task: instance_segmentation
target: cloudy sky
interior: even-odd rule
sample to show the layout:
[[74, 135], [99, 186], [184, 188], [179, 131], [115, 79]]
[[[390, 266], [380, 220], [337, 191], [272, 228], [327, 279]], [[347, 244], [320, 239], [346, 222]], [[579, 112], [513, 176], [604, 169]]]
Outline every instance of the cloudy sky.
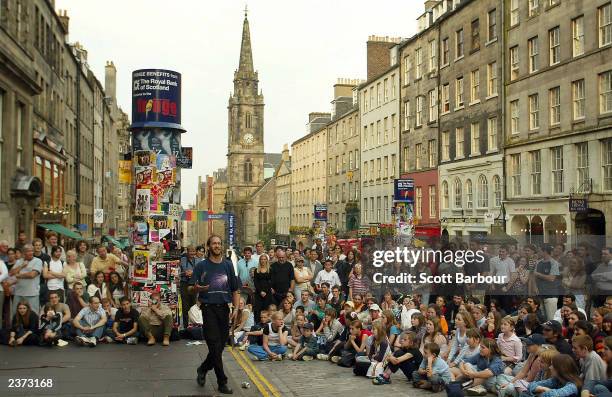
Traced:
[[[118, 103], [129, 115], [131, 111], [131, 71], [142, 68], [166, 68], [182, 73], [182, 124], [187, 130], [182, 139], [183, 146], [194, 146], [194, 168], [182, 172], [183, 205], [195, 202], [198, 178], [226, 165], [227, 137], [227, 101], [233, 86], [233, 73], [238, 64], [245, 1], [225, 0], [146, 0], [107, 0], [103, 2], [78, 0], [56, 0], [56, 8], [69, 10], [70, 22], [69, 41], [82, 43], [88, 51], [89, 65], [102, 82], [104, 77], [104, 65], [107, 60], [113, 60], [118, 72], [117, 91]], [[338, 77], [366, 78], [366, 42], [369, 35], [410, 37], [415, 31], [416, 17], [423, 12], [423, 0], [379, 0], [375, 2], [359, 0], [250, 0], [248, 4], [254, 66], [259, 72], [260, 85], [265, 99], [265, 152], [280, 152], [284, 143], [290, 143], [304, 135], [308, 112], [329, 111], [333, 85]]]

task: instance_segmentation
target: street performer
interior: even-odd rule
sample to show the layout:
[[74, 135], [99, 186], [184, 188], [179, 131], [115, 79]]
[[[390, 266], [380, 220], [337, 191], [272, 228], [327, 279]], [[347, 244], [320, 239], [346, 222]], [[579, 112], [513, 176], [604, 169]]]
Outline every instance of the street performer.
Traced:
[[224, 258], [221, 237], [212, 234], [207, 241], [208, 257], [204, 260], [196, 264], [190, 282], [189, 292], [197, 293], [201, 304], [204, 337], [208, 347], [208, 354], [205, 360], [197, 369], [197, 383], [203, 387], [206, 381], [206, 375], [209, 370], [214, 369], [217, 379], [219, 393], [233, 394], [232, 390], [227, 385], [228, 380], [223, 370], [222, 353], [229, 334], [230, 309], [229, 304], [233, 302], [233, 310], [231, 314], [231, 321], [235, 322], [239, 307], [240, 297], [240, 286], [231, 261]]

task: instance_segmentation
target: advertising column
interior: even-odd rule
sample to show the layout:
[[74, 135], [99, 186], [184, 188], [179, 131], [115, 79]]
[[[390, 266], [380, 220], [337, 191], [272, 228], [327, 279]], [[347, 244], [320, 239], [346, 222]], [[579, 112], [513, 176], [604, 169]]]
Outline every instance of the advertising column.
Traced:
[[168, 304], [173, 310], [178, 324], [181, 317], [177, 285], [180, 279], [178, 257], [172, 254], [180, 247], [181, 221], [182, 213], [180, 183], [181, 178], [180, 167], [186, 163], [181, 145], [181, 134], [186, 131], [181, 125], [181, 75], [175, 71], [156, 69], [135, 70], [132, 75], [132, 156], [134, 189], [133, 193], [134, 217], [132, 221], [131, 243], [133, 247], [133, 263], [130, 270], [132, 302], [138, 306], [148, 306], [151, 292], [160, 292], [164, 303]]
[[394, 179], [394, 200], [393, 213], [395, 222], [396, 232], [399, 241], [405, 244], [409, 243], [412, 239], [414, 233], [413, 220], [414, 190], [414, 180], [411, 178], [407, 178], [403, 179]]

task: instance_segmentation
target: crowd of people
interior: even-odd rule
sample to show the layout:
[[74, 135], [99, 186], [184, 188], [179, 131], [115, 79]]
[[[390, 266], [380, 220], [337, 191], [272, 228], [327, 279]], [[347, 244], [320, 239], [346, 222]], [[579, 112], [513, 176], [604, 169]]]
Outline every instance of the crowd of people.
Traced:
[[[489, 392], [504, 396], [584, 397], [609, 395], [611, 389], [612, 331], [612, 249], [606, 247], [597, 252], [584, 243], [571, 250], [563, 245], [490, 245], [481, 240], [434, 242], [432, 248], [444, 251], [470, 250], [484, 252], [485, 261], [458, 266], [441, 261], [393, 262], [381, 268], [371, 265], [376, 244], [342, 247], [332, 239], [325, 245], [319, 239], [311, 246], [265, 248], [263, 242], [244, 248], [235, 266], [242, 292], [237, 319], [231, 326], [228, 342], [249, 353], [253, 360], [321, 360], [352, 369], [353, 374], [369, 378], [376, 385], [390, 384], [398, 369], [416, 388], [479, 395]], [[65, 250], [54, 233], [47, 234], [45, 241], [19, 236], [15, 249], [0, 240], [0, 308], [0, 341], [9, 345], [61, 345], [70, 341], [92, 347], [99, 343], [156, 344], [168, 345], [175, 325], [171, 309], [161, 301], [159, 294], [152, 294], [148, 307], [136, 309], [128, 297], [128, 258], [117, 246], [98, 245], [93, 256], [87, 242], [78, 242], [75, 249]], [[181, 336], [203, 339], [201, 304], [192, 290], [194, 268], [206, 255], [205, 247], [185, 247], [180, 260], [180, 288], [184, 331]], [[389, 276], [407, 274], [439, 275], [463, 273], [502, 276], [506, 282], [499, 284], [386, 284], [373, 282], [375, 271]], [[391, 241], [379, 244], [380, 249], [394, 249]]]
[[[609, 396], [612, 352], [612, 249], [606, 248], [595, 254], [586, 243], [569, 250], [563, 245], [490, 245], [480, 239], [467, 242], [449, 242], [442, 250], [482, 250], [485, 260], [459, 267], [445, 262], [391, 263], [382, 269], [370, 265], [375, 246], [343, 248], [332, 241], [325, 248], [320, 241], [305, 249], [278, 248], [266, 251], [262, 243], [244, 249], [236, 270], [242, 284], [241, 319], [232, 329], [232, 342], [248, 352], [253, 360], [321, 360], [352, 369], [353, 374], [370, 378], [375, 385], [389, 384], [398, 370], [417, 388], [438, 391], [446, 389], [449, 395], [484, 395], [490, 392], [501, 396]], [[463, 273], [502, 276], [506, 282], [494, 285], [477, 284], [437, 284], [386, 285], [374, 283], [374, 272], [395, 275], [405, 273], [435, 275]], [[381, 244], [386, 249], [394, 250], [392, 244]]]

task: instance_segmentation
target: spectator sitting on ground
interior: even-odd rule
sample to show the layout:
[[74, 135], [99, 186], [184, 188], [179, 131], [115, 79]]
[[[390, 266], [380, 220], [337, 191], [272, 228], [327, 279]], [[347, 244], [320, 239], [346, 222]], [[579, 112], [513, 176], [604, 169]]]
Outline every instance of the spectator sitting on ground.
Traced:
[[[564, 295], [562, 300], [563, 306], [556, 311], [553, 319], [561, 323], [563, 323], [562, 312], [563, 307], [568, 307], [572, 304], [576, 304], [576, 296], [575, 296], [571, 294], [567, 294], [569, 295]], [[576, 305], [578, 311], [579, 311], [584, 314], [585, 318], [587, 316], [586, 312], [581, 308]]]
[[499, 397], [509, 396], [514, 397], [518, 397], [519, 393], [526, 391], [530, 382], [541, 380], [539, 377], [542, 371], [546, 370], [543, 358], [539, 356], [541, 352], [547, 350], [549, 345], [545, 348], [541, 347], [547, 342], [541, 334], [533, 334], [525, 339], [525, 341], [528, 357], [521, 368], [517, 372], [515, 366], [515, 376], [507, 374], [501, 375], [498, 380], [499, 392]]
[[455, 377], [459, 377], [462, 373], [458, 367], [468, 359], [479, 354], [480, 350], [480, 344], [483, 338], [477, 328], [471, 328], [466, 330], [466, 338], [467, 340], [465, 348], [463, 349], [463, 353], [459, 359], [448, 364], [451, 366], [451, 372]]
[[609, 396], [612, 389], [612, 336], [608, 336], [605, 340], [605, 345], [604, 352], [605, 350], [604, 360], [607, 364], [606, 379], [599, 381], [590, 381], [586, 382], [582, 390], [581, 394], [586, 396], [591, 395], [599, 397]]
[[139, 318], [138, 326], [141, 331], [141, 334], [147, 338], [147, 345], [150, 346], [155, 345], [157, 339], [163, 339], [162, 344], [164, 346], [169, 346], [171, 333], [173, 324], [172, 313], [169, 307], [161, 302], [161, 297], [159, 293], [155, 292], [150, 295], [149, 306], [143, 309]]
[[293, 310], [300, 306], [302, 306], [304, 310], [304, 314], [308, 316], [314, 310], [316, 306], [315, 302], [311, 299], [311, 295], [309, 291], [306, 291], [302, 290], [301, 292], [301, 296], [300, 300], [296, 301], [293, 306]]
[[108, 334], [115, 342], [120, 343], [136, 344], [138, 332], [138, 322], [139, 314], [137, 310], [133, 308], [130, 301], [126, 296], [120, 299], [121, 308], [116, 312], [112, 326], [112, 328]]
[[112, 306], [111, 300], [108, 298], [104, 298], [101, 300], [101, 304], [106, 314], [107, 319], [105, 327], [104, 334], [105, 336], [101, 339], [105, 343], [110, 343], [113, 341], [111, 333], [115, 317], [118, 309]]
[[[71, 338], [72, 330], [72, 320], [71, 311], [68, 305], [64, 303], [60, 302], [60, 298], [57, 291], [51, 291], [49, 294], [49, 302], [56, 313], [61, 313], [62, 317], [62, 325], [61, 330], [62, 338]], [[44, 314], [45, 312], [40, 313]]]
[[[449, 328], [447, 323], [445, 317], [441, 316], [441, 310], [439, 306], [434, 303], [428, 305], [427, 309], [426, 314], [427, 319], [437, 319], [440, 325], [440, 330], [444, 335], [448, 335]], [[476, 321], [476, 318], [473, 319]], [[444, 356], [444, 354], [441, 355]]]
[[434, 343], [439, 346], [439, 350], [438, 355], [445, 355], [448, 348], [447, 341], [446, 337], [442, 333], [440, 329], [439, 320], [436, 318], [432, 319], [426, 319], [426, 331], [425, 335], [422, 340], [420, 346], [420, 350], [423, 355], [425, 355], [425, 346], [429, 343]]
[[91, 284], [87, 288], [87, 292], [89, 296], [97, 296], [101, 300], [104, 298], [110, 298], [110, 292], [107, 284], [105, 280], [105, 274], [101, 271], [97, 271], [94, 276]]
[[102, 338], [107, 318], [106, 313], [102, 307], [99, 298], [93, 295], [89, 300], [89, 306], [82, 309], [73, 320], [73, 326], [76, 330], [77, 336], [75, 339], [78, 344], [93, 347], [95, 347], [98, 339]]
[[[51, 303], [47, 303], [44, 307], [40, 319], [39, 331], [40, 335], [40, 345], [56, 345], [58, 341], [62, 336], [61, 332], [62, 324], [62, 312], [56, 312]], [[57, 247], [53, 247], [54, 250]]]
[[552, 320], [543, 324], [543, 334], [548, 344], [554, 345], [559, 353], [567, 354], [574, 358], [574, 354], [571, 346], [562, 336], [562, 329], [561, 325], [558, 321]]
[[71, 313], [78, 313], [84, 308], [88, 306], [89, 302], [89, 296], [85, 290], [84, 285], [79, 282], [75, 282], [73, 285], [73, 289], [69, 290], [67, 302]]
[[322, 346], [322, 353], [316, 357], [321, 360], [326, 360], [330, 357], [326, 356], [332, 349], [344, 330], [344, 326], [336, 318], [336, 311], [332, 308], [325, 309], [325, 316], [316, 332], [317, 335], [323, 335], [325, 342]]
[[251, 345], [248, 347], [248, 351], [252, 356], [252, 360], [264, 360], [269, 359], [277, 361], [282, 361], [282, 355], [286, 353], [287, 349], [287, 341], [288, 329], [284, 326], [283, 317], [280, 312], [274, 312], [271, 317], [273, 321], [263, 328], [263, 336], [262, 345]]
[[507, 317], [501, 320], [501, 332], [496, 340], [501, 353], [501, 358], [504, 363], [512, 368], [522, 359], [522, 348], [523, 348], [521, 340], [517, 337], [514, 331], [514, 319]]
[[441, 391], [444, 387], [444, 386], [452, 381], [452, 375], [449, 366], [443, 359], [439, 357], [440, 349], [438, 345], [432, 342], [433, 343], [427, 343], [424, 347], [424, 356], [418, 369], [412, 373], [413, 385], [415, 388], [426, 389], [430, 389], [435, 392]]
[[189, 309], [188, 314], [188, 324], [186, 330], [188, 337], [195, 340], [204, 340], [203, 331], [203, 318], [201, 308], [202, 302], [198, 299], [194, 305]]
[[118, 308], [120, 307], [120, 298], [127, 296], [127, 286], [122, 277], [115, 271], [110, 273], [110, 279], [109, 277], [108, 287], [110, 298], [112, 298], [111, 302], [113, 307]]
[[[572, 341], [573, 349], [575, 356], [579, 359], [580, 367], [580, 376], [583, 382], [606, 380], [606, 364], [601, 358], [593, 349], [593, 341], [590, 336], [584, 335], [579, 336], [575, 336]], [[588, 397], [588, 393], [587, 395], [583, 397]]]
[[483, 339], [480, 345], [480, 349], [479, 354], [466, 359], [459, 367], [461, 374], [458, 380], [473, 380], [473, 386], [467, 390], [467, 394], [485, 395], [487, 391], [496, 392], [495, 388], [497, 377], [504, 372], [505, 366], [501, 358], [501, 353], [497, 344], [493, 339]]
[[9, 332], [7, 344], [10, 346], [31, 345], [37, 345], [39, 342], [38, 332], [39, 326], [39, 319], [35, 312], [31, 308], [27, 301], [20, 301], [17, 305], [17, 310], [13, 318], [12, 327]]
[[418, 341], [414, 332], [408, 331], [401, 334], [399, 338], [400, 340], [400, 347], [392, 355], [388, 356], [387, 361], [388, 363], [383, 373], [372, 380], [373, 384], [378, 385], [387, 384], [391, 383], [391, 374], [396, 372], [399, 368], [409, 381], [413, 380], [412, 375], [414, 371], [416, 371], [423, 359], [422, 355], [418, 348]]
[[243, 339], [244, 334], [251, 329], [252, 323], [248, 324], [249, 319], [251, 316], [251, 310], [247, 306], [244, 298], [240, 297], [238, 312], [239, 314], [235, 323], [231, 325], [230, 332], [234, 339], [234, 343], [236, 344]]
[[357, 361], [354, 369], [353, 370], [354, 374], [360, 376], [365, 376], [369, 378], [375, 378], [382, 374], [384, 370], [384, 363], [390, 351], [389, 341], [386, 334], [384, 326], [381, 319], [376, 319], [372, 325], [372, 337], [371, 342], [367, 350], [367, 360], [362, 356]]
[[484, 338], [496, 339], [499, 334], [500, 334], [501, 330], [501, 321], [502, 319], [500, 313], [496, 311], [492, 311], [488, 313], [486, 323], [480, 330]]
[[303, 334], [301, 337], [299, 343], [295, 347], [292, 354], [288, 357], [295, 361], [296, 360], [309, 361], [313, 360], [315, 356], [317, 356], [319, 349], [317, 338], [314, 334], [313, 329], [314, 329], [313, 324], [309, 323], [305, 323], [303, 327]]
[[582, 385], [574, 359], [570, 356], [566, 354], [558, 354], [552, 360], [551, 377], [547, 379], [530, 383], [527, 392], [521, 394], [522, 396], [529, 397], [538, 396], [545, 397], [558, 396], [556, 397], [569, 396], [577, 396], [579, 390]]
[[306, 322], [306, 316], [302, 313], [300, 314], [296, 314], [294, 323], [291, 328], [288, 339], [288, 347], [294, 347], [298, 345], [301, 338], [303, 334], [303, 327]]
[[467, 311], [459, 311], [455, 317], [455, 327], [456, 327], [454, 335], [451, 340], [450, 346], [447, 352], [441, 356], [448, 363], [451, 368], [456, 366], [463, 358], [468, 348], [468, 343], [467, 330], [475, 327], [474, 319], [472, 317]]

